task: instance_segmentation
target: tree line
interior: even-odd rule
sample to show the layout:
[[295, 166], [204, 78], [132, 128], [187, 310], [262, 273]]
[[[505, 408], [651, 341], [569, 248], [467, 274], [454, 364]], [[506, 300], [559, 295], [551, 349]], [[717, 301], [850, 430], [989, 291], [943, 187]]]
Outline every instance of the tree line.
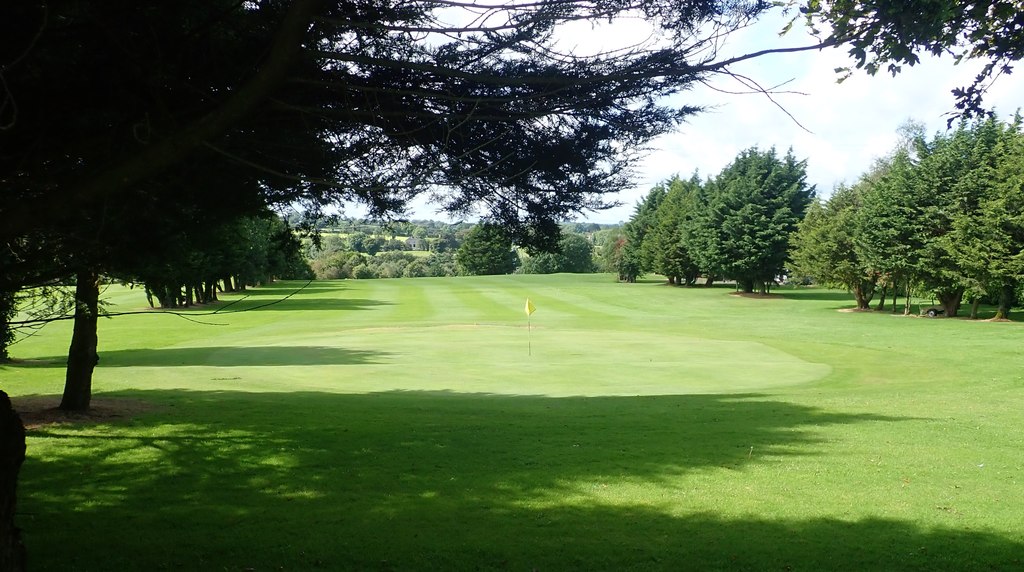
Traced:
[[766, 293], [786, 268], [790, 234], [794, 232], [815, 195], [815, 187], [806, 183], [806, 161], [797, 159], [791, 150], [781, 157], [775, 149], [761, 150], [755, 147], [742, 152], [716, 176], [703, 180], [696, 173], [687, 179], [677, 177], [656, 186], [636, 207], [622, 234], [605, 249], [604, 256], [621, 280], [632, 282], [645, 273], [653, 272], [666, 276], [670, 284], [693, 285], [703, 276], [707, 285], [722, 279], [735, 280], [741, 291]]
[[957, 317], [965, 300], [970, 303], [970, 318], [976, 318], [982, 302], [996, 306], [995, 319], [1005, 319], [1024, 297], [1024, 136], [1020, 114], [1007, 123], [993, 114], [981, 119], [961, 121], [955, 128], [928, 136], [920, 125], [909, 123], [901, 129], [901, 145], [879, 160], [852, 185], [839, 184], [827, 199], [815, 198], [815, 189], [806, 185], [806, 162], [796, 160], [790, 152], [780, 158], [774, 150], [747, 149], [716, 176], [703, 181], [696, 173], [686, 180], [677, 176], [656, 186], [636, 206], [633, 215], [620, 232], [611, 236], [600, 254], [605, 265], [626, 282], [650, 272], [665, 275], [670, 284], [695, 285], [702, 277], [707, 285], [722, 279], [735, 280], [741, 291], [766, 293], [783, 276], [851, 291], [858, 309], [867, 310], [877, 295], [880, 311], [891, 294], [894, 312], [899, 295], [904, 299], [902, 312], [909, 315], [914, 297], [934, 298], [945, 316]]
[[996, 318], [1007, 318], [1014, 304], [1020, 304], [1024, 261], [1024, 139], [1021, 116], [1017, 115], [1008, 123], [993, 116], [972, 122], [962, 122], [954, 129], [928, 137], [920, 126], [909, 124], [902, 129], [903, 141], [889, 155], [877, 161], [855, 184], [838, 186], [829, 199], [813, 203], [794, 238], [793, 269], [823, 284], [850, 289], [859, 309], [868, 309], [875, 294], [882, 309], [888, 293], [905, 295], [904, 313], [909, 313], [913, 294], [935, 297], [947, 316], [957, 316], [964, 301], [971, 302], [970, 317], [976, 318], [979, 304], [986, 302], [997, 306]]
[[[433, 277], [522, 273], [535, 274], [596, 272], [594, 232], [584, 234], [575, 230], [600, 231], [603, 226], [593, 223], [564, 223], [560, 225], [558, 242], [552, 248], [542, 251], [515, 244], [514, 235], [499, 225], [484, 222], [477, 224], [460, 223], [458, 229], [445, 228], [437, 236], [424, 238], [426, 256], [408, 251], [415, 250], [409, 242], [395, 239], [386, 240], [379, 235], [370, 235], [360, 232], [345, 236], [329, 235], [309, 249], [310, 264], [317, 279], [351, 278], [356, 279]], [[415, 238], [426, 225], [416, 223], [411, 229]], [[381, 251], [364, 248], [370, 242], [384, 245]]]

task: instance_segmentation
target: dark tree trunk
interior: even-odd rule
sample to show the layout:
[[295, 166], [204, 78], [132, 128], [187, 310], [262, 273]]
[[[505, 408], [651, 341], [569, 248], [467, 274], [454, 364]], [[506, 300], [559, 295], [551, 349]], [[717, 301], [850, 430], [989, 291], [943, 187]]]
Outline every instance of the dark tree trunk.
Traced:
[[865, 280], [861, 282], [861, 289], [864, 300], [864, 309], [868, 309], [871, 302], [874, 297], [877, 287], [877, 282], [874, 280]]
[[884, 311], [887, 300], [888, 289], [888, 285], [887, 283], [882, 286], [881, 294], [875, 311]]
[[994, 319], [998, 320], [1003, 319], [1009, 319], [1015, 296], [1016, 290], [1014, 283], [1006, 283], [1000, 288], [998, 306]]
[[980, 297], [976, 296], [972, 299], [971, 305], [971, 309], [969, 319], [973, 320], [977, 319], [978, 315], [978, 311], [981, 301]]
[[912, 298], [912, 293], [910, 285], [910, 281], [908, 279], [906, 286], [906, 296], [903, 314], [906, 316], [911, 314]]
[[23, 572], [26, 568], [26, 552], [21, 540], [20, 531], [15, 525], [14, 518], [16, 510], [16, 492], [18, 475], [25, 456], [25, 436], [23, 424], [14, 410], [6, 393], [0, 390], [0, 571]]
[[0, 291], [0, 363], [8, 362], [10, 356], [8, 346], [13, 340], [14, 336], [13, 329], [10, 323], [15, 315], [15, 291]]
[[68, 356], [65, 386], [60, 409], [67, 411], [85, 411], [89, 409], [91, 397], [91, 386], [93, 370], [98, 361], [97, 346], [97, 331], [99, 280], [98, 273], [91, 271], [79, 271], [76, 276], [75, 309], [73, 334]]
[[668, 284], [671, 285], [676, 285], [676, 280], [674, 276], [667, 276]]
[[870, 309], [870, 303], [873, 292], [867, 291], [863, 283], [856, 283], [853, 288], [853, 293], [855, 297], [857, 310], [866, 310]]
[[177, 293], [172, 290], [169, 286], [163, 286], [163, 297], [159, 299], [161, 308], [177, 308], [178, 298]]
[[705, 287], [709, 287], [712, 286], [715, 280], [715, 276], [709, 274], [706, 278], [704, 285]]
[[232, 282], [232, 277], [229, 275], [222, 278], [223, 286], [223, 292], [233, 292], [235, 289]]
[[897, 312], [898, 285], [899, 283], [894, 281], [893, 286], [892, 310], [893, 314]]
[[961, 301], [964, 293], [963, 289], [960, 289], [952, 291], [938, 293], [938, 299], [944, 310], [944, 315], [948, 317], [956, 317], [959, 309], [961, 305]]

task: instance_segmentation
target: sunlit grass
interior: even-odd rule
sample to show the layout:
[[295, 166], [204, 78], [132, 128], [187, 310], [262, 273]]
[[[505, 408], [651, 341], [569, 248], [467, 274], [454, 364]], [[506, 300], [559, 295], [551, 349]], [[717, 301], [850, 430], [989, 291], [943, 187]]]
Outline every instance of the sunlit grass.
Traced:
[[[130, 418], [93, 424], [49, 425], [30, 430], [19, 517], [36, 570], [490, 569], [536, 570], [1014, 569], [1024, 565], [1020, 410], [1024, 410], [1024, 375], [1021, 325], [839, 313], [848, 303], [844, 294], [804, 288], [770, 299], [735, 298], [727, 289], [675, 289], [652, 283], [617, 285], [604, 275], [318, 282], [288, 300], [249, 313], [197, 316], [210, 326], [163, 315], [125, 316], [102, 322], [95, 397], [100, 404], [146, 403]], [[6, 390], [17, 396], [59, 394], [68, 325], [56, 324], [13, 348], [15, 356], [36, 361], [0, 370]], [[289, 283], [262, 289], [228, 309], [243, 309], [279, 299], [301, 285]], [[113, 292], [121, 308], [145, 305], [140, 293]], [[528, 295], [538, 308], [528, 325], [522, 307]]]

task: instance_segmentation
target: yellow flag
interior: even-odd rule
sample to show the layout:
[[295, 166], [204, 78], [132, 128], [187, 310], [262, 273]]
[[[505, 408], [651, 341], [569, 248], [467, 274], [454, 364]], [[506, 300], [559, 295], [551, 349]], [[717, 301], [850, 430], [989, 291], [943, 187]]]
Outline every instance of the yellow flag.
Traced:
[[529, 299], [526, 300], [525, 311], [528, 317], [529, 316], [535, 311], [535, 307]]

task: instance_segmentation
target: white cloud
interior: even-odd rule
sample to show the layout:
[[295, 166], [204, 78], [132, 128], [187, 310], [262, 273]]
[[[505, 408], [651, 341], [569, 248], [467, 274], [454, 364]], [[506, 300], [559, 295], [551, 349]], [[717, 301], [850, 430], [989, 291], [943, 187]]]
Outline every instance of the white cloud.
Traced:
[[[792, 146], [797, 157], [808, 159], [808, 181], [817, 186], [819, 194], [827, 196], [837, 183], [855, 181], [875, 160], [891, 151], [898, 141], [897, 128], [910, 118], [924, 123], [929, 133], [945, 130], [949, 112], [955, 108], [951, 89], [969, 84], [981, 66], [977, 61], [955, 66], [949, 58], [922, 57], [922, 64], [905, 68], [895, 78], [883, 72], [873, 77], [858, 71], [840, 85], [834, 69], [851, 65], [842, 48], [827, 51], [768, 56], [747, 62], [736, 70], [768, 86], [791, 78], [795, 80], [782, 88], [807, 94], [781, 94], [774, 98], [810, 132], [805, 131], [763, 95], [727, 95], [702, 88], [677, 96], [674, 103], [718, 104], [719, 108], [693, 117], [676, 132], [656, 140], [654, 150], [638, 164], [638, 186], [618, 193], [624, 207], [590, 215], [589, 220], [612, 222], [628, 219], [636, 202], [653, 186], [677, 173], [685, 176], [697, 168], [704, 176], [716, 174], [741, 151], [755, 145], [764, 148], [776, 146], [780, 153]], [[1024, 104], [1024, 77], [1014, 75], [1001, 77], [985, 98], [985, 105], [996, 108], [1005, 119]], [[735, 47], [736, 52], [764, 49], [765, 44], [740, 43]], [[718, 88], [736, 90], [736, 83], [720, 82]], [[780, 29], [770, 22], [757, 25], [769, 30]], [[774, 41], [763, 34], [753, 36], [759, 41]]]

